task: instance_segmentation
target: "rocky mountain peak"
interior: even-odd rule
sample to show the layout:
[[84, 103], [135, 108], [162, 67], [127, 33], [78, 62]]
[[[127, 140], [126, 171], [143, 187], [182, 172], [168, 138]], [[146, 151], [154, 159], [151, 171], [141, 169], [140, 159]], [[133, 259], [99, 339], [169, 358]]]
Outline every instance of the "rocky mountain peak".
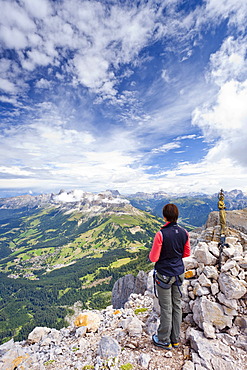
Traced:
[[104, 210], [110, 207], [119, 207], [131, 204], [128, 199], [121, 197], [117, 191], [111, 191], [109, 190], [101, 192], [97, 194], [89, 192], [86, 192], [80, 189], [76, 189], [70, 191], [60, 190], [58, 194], [42, 194], [37, 196], [27, 195], [20, 196], [9, 198], [4, 198], [0, 199], [0, 209], [19, 209], [25, 207], [31, 208], [42, 207], [57, 206], [66, 209], [66, 210], [73, 209], [89, 212], [90, 211], [95, 212], [99, 212]]

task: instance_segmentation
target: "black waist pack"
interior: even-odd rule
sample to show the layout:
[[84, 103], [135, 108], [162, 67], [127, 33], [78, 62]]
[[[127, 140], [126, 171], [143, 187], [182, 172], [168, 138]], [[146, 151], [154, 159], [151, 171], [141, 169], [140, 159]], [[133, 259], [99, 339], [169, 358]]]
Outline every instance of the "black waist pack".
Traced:
[[156, 272], [153, 274], [155, 274], [154, 279], [155, 277], [155, 281], [157, 285], [164, 289], [168, 289], [170, 288], [172, 284], [169, 284], [169, 283], [171, 279], [171, 277], [168, 277], [168, 279], [166, 283], [163, 281], [158, 277]]
[[181, 296], [182, 296], [182, 291], [181, 293], [180, 287], [182, 284], [182, 282], [179, 276], [175, 276], [175, 282], [171, 283], [170, 282], [170, 281], [172, 277], [167, 277], [167, 281], [165, 282], [158, 277], [157, 275], [157, 271], [155, 269], [153, 274], [154, 286], [154, 292], [156, 297], [157, 297], [156, 286], [156, 284], [160, 287], [164, 289], [170, 289], [173, 284], [177, 286]]

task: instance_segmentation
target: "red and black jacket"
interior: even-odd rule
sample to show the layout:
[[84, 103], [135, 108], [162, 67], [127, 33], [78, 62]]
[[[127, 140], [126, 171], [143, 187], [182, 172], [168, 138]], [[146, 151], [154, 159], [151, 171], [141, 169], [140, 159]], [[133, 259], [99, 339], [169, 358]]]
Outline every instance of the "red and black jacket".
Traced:
[[161, 274], [167, 276], [176, 276], [181, 275], [184, 271], [184, 266], [182, 258], [190, 255], [190, 249], [189, 236], [187, 231], [181, 227], [175, 222], [167, 222], [156, 235], [154, 241], [152, 249], [149, 255], [150, 261], [155, 262], [155, 269]]

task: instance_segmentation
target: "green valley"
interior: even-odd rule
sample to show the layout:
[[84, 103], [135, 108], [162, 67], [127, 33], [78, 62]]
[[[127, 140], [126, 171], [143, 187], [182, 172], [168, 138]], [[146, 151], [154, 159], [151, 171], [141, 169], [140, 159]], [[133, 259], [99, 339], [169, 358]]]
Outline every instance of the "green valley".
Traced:
[[150, 248], [154, 234], [160, 226], [163, 221], [147, 213], [137, 209], [127, 203], [108, 206], [98, 212], [86, 212], [84, 206], [79, 210], [72, 207], [67, 208], [62, 205], [51, 205], [44, 207], [37, 207], [30, 209], [16, 209], [8, 210], [7, 217], [0, 213], [0, 241], [1, 245], [0, 274], [0, 289], [1, 293], [0, 304], [0, 340], [4, 341], [12, 337], [19, 340], [23, 338], [36, 326], [49, 326], [60, 328], [66, 325], [64, 318], [73, 304], [77, 301], [81, 301], [84, 308], [101, 308], [110, 304], [111, 292], [114, 282], [120, 277], [128, 273], [137, 274], [140, 269], [148, 270], [151, 266], [147, 261], [148, 252]]

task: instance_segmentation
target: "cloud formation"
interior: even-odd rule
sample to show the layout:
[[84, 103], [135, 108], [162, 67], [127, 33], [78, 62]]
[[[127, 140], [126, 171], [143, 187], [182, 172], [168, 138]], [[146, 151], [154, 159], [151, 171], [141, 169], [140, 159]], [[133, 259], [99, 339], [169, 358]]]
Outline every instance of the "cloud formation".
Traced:
[[[67, 187], [79, 187], [91, 191], [99, 191], [113, 186], [123, 192], [130, 192], [134, 189], [146, 191], [175, 189], [179, 192], [204, 190], [207, 175], [208, 191], [216, 191], [224, 185], [228, 190], [241, 184], [243, 190], [247, 191], [243, 174], [247, 164], [246, 144], [247, 112], [246, 104], [247, 90], [246, 36], [247, 4], [245, 0], [220, 2], [215, 0], [207, 0], [184, 7], [184, 1], [157, 0], [140, 1], [104, 1], [64, 0], [60, 1], [38, 0], [0, 0], [0, 102], [1, 106], [0, 127], [0, 188], [18, 188], [45, 191]], [[215, 169], [223, 167], [230, 176], [226, 176]]]

